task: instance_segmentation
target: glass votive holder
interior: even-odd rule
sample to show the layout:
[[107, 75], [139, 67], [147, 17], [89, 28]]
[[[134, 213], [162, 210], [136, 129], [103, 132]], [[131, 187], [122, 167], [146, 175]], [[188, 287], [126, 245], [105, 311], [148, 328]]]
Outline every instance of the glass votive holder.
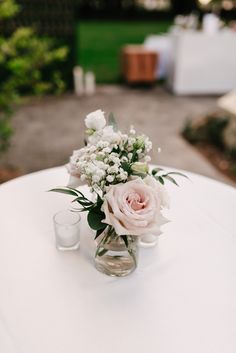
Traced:
[[158, 241], [159, 235], [149, 234], [147, 235], [141, 236], [139, 240], [139, 246], [143, 248], [148, 248], [155, 247], [157, 245]]
[[69, 210], [64, 210], [56, 213], [53, 218], [54, 228], [55, 231], [56, 247], [59, 250], [77, 250], [80, 245], [80, 222], [81, 218], [78, 212], [73, 212]]

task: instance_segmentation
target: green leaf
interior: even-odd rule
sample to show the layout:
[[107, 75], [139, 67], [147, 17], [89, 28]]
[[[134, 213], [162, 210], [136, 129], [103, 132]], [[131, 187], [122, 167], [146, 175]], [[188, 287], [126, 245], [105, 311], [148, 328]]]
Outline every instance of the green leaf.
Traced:
[[156, 176], [156, 178], [163, 186], [165, 182], [164, 181], [163, 177], [161, 176]]
[[152, 170], [152, 175], [155, 176], [159, 171], [163, 171], [163, 169], [161, 168], [156, 168]]
[[122, 166], [123, 170], [127, 172], [128, 174], [129, 175], [131, 171], [131, 167], [130, 163], [126, 162], [122, 162], [124, 163], [121, 163], [121, 168]]
[[131, 163], [135, 163], [136, 162], [139, 160], [138, 154], [134, 151], [131, 159]]
[[114, 131], [117, 132], [118, 130], [118, 126], [116, 121], [112, 112], [111, 112], [108, 117], [108, 124], [112, 126]]
[[76, 193], [78, 194], [76, 195], [80, 195], [85, 199], [87, 199], [82, 192], [76, 189], [69, 187], [66, 188], [69, 189], [75, 192]]
[[102, 205], [104, 201], [103, 201], [101, 197], [97, 194], [97, 207], [101, 208]]
[[94, 206], [94, 203], [90, 201], [89, 200], [82, 197], [79, 197], [75, 199], [71, 202], [77, 202], [84, 206]]
[[85, 208], [89, 209], [87, 208], [93, 208], [94, 207], [93, 204], [91, 205], [87, 203], [82, 201], [78, 201], [79, 204]]
[[168, 180], [173, 183], [177, 186], [179, 186], [177, 182], [176, 182], [174, 178], [170, 177], [167, 173], [167, 175], [163, 175], [162, 177]]
[[128, 235], [122, 235], [121, 237], [123, 240], [127, 248], [129, 247], [127, 236]]
[[188, 179], [190, 178], [184, 174], [183, 174], [179, 172], [170, 172], [166, 175], [176, 175], [184, 177]]
[[88, 223], [91, 228], [95, 230], [98, 230], [105, 229], [105, 227], [108, 226], [104, 223], [101, 223], [103, 222], [101, 221], [105, 219], [105, 215], [104, 212], [102, 212], [99, 206], [96, 206], [91, 209], [90, 210], [87, 217]]
[[70, 195], [74, 196], [78, 196], [78, 192], [76, 190], [76, 193], [73, 189], [67, 188], [57, 188], [49, 190], [49, 192], [56, 192]]
[[[104, 231], [106, 227], [104, 228], [97, 230], [96, 234], [95, 239], [99, 237], [99, 235], [101, 235]], [[106, 226], [106, 224], [104, 225]]]
[[93, 206], [89, 207], [82, 207], [84, 208], [78, 211], [80, 212], [86, 212], [90, 211]]
[[104, 248], [101, 248], [99, 247], [95, 255], [96, 256], [103, 256], [106, 252], [107, 254], [108, 250]]

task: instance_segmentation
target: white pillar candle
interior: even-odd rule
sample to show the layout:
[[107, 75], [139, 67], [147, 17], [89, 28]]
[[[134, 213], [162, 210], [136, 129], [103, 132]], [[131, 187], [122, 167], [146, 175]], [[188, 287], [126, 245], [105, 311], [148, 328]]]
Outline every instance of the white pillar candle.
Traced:
[[203, 18], [203, 25], [202, 23], [203, 28], [203, 32], [210, 35], [216, 34], [219, 29], [220, 25], [220, 20], [216, 15], [212, 13], [213, 14], [209, 13], [211, 14], [205, 14]]
[[76, 66], [73, 70], [74, 83], [74, 87], [75, 93], [78, 97], [79, 96], [83, 95], [84, 91], [83, 74], [83, 70], [80, 66]]
[[88, 95], [93, 95], [95, 92], [95, 77], [94, 73], [90, 71], [85, 73], [85, 93]]

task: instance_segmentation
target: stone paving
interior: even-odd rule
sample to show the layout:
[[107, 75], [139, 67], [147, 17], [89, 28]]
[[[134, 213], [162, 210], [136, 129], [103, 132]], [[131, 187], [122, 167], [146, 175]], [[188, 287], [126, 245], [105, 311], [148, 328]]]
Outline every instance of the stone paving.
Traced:
[[[159, 86], [152, 89], [132, 89], [127, 87], [102, 85], [98, 87], [95, 96], [78, 98], [72, 94], [59, 97], [48, 97], [40, 100], [36, 99], [20, 108], [12, 120], [15, 131], [11, 148], [1, 159], [1, 164], [6, 163], [17, 166], [25, 173], [60, 165], [66, 163], [73, 149], [83, 146], [84, 118], [89, 112], [100, 108], [108, 113], [112, 111], [118, 121], [120, 128], [124, 130], [129, 128], [130, 124], [134, 124], [137, 131], [149, 135], [155, 148], [152, 158], [153, 163], [184, 169], [202, 174], [212, 178], [231, 183], [228, 179], [217, 171], [195, 148], [191, 146], [181, 137], [180, 132], [187, 118], [195, 119], [202, 115], [216, 110], [217, 97], [176, 97]], [[156, 148], [161, 147], [162, 152], [158, 154]]]

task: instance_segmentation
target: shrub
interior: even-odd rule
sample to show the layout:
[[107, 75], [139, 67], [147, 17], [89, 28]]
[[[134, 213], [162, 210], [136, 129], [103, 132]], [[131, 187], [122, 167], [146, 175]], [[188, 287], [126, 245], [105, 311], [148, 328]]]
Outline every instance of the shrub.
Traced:
[[202, 143], [206, 145], [212, 145], [220, 149], [230, 166], [229, 173], [236, 176], [236, 124], [235, 117], [225, 116], [221, 114], [212, 114], [196, 122], [187, 121], [182, 132], [182, 134], [186, 140], [193, 144]]
[[[20, 102], [22, 96], [28, 94], [41, 95], [49, 93], [61, 93], [65, 88], [65, 84], [61, 77], [61, 73], [51, 66], [56, 62], [60, 62], [66, 60], [68, 52], [68, 47], [57, 47], [54, 39], [39, 37], [33, 28], [25, 27], [19, 27], [9, 37], [0, 35], [0, 75], [1, 79], [0, 84], [0, 151], [5, 150], [9, 145], [10, 138], [12, 131], [10, 124], [10, 118], [12, 114], [14, 106]], [[21, 10], [15, 0], [2, 0], [0, 3], [0, 22], [4, 22], [13, 17]]]
[[182, 134], [189, 142], [194, 144], [201, 142], [206, 142], [212, 144], [221, 149], [225, 148], [224, 144], [223, 135], [225, 129], [229, 122], [229, 118], [227, 117], [215, 114], [212, 114], [196, 122], [187, 121], [185, 126], [182, 132]]

